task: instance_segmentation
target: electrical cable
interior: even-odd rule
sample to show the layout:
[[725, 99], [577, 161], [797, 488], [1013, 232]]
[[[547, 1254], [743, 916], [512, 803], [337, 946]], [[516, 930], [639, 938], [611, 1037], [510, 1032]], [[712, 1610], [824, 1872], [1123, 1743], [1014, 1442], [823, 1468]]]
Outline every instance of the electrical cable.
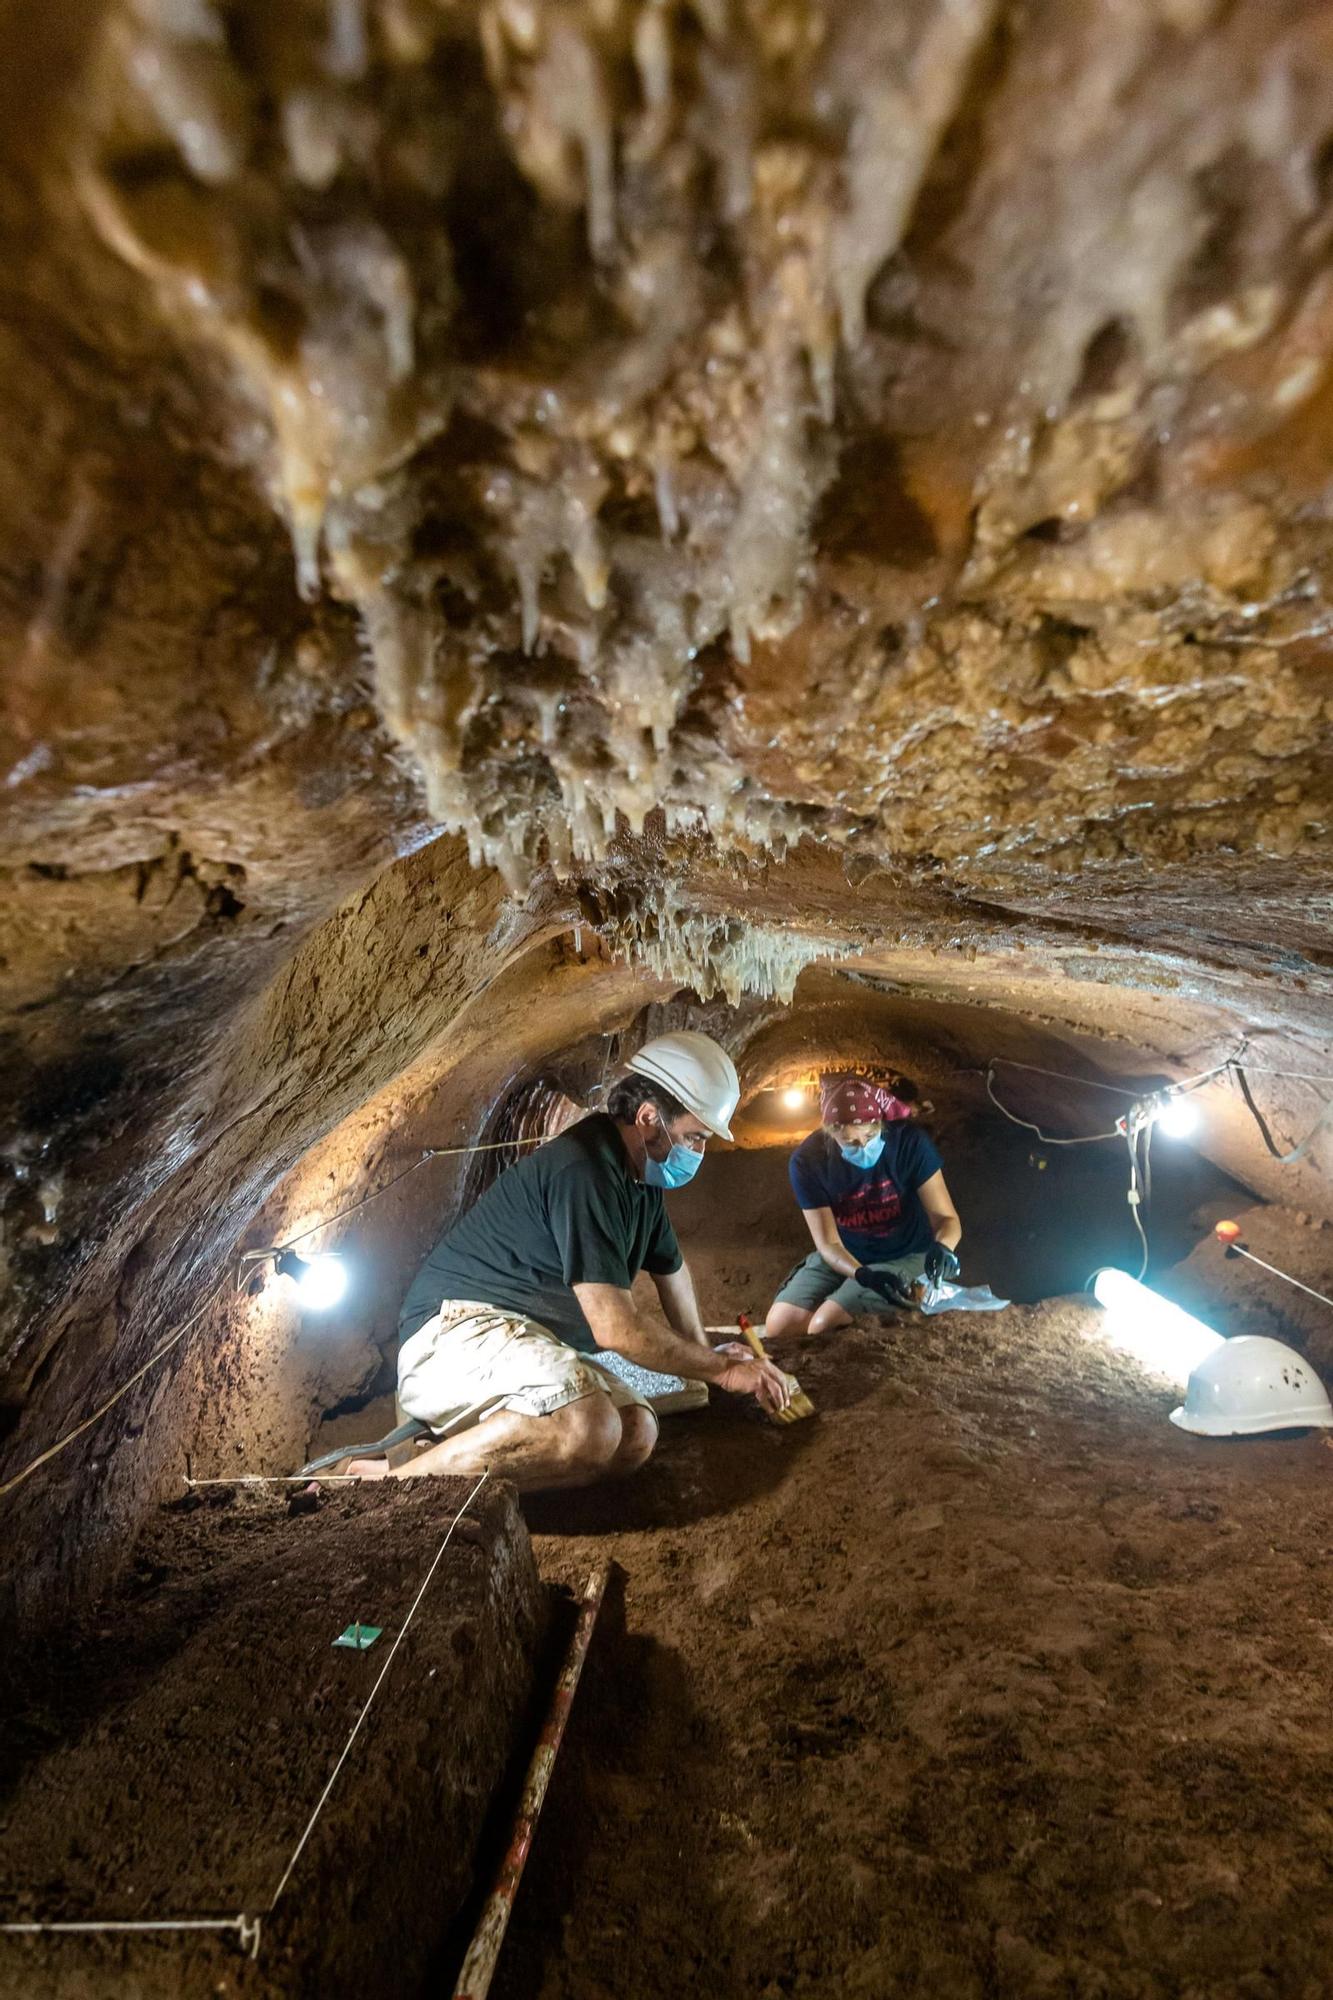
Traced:
[[1268, 1153], [1278, 1164], [1289, 1165], [1298, 1162], [1333, 1115], [1333, 1098], [1329, 1099], [1316, 1122], [1303, 1141], [1286, 1153], [1280, 1151], [1261, 1112], [1258, 1107], [1249, 1088], [1245, 1065], [1233, 1064], [1240, 1091], [1246, 1106], [1255, 1120]]
[[[1151, 1162], [1152, 1116], [1138, 1114], [1137, 1107], [1145, 1104], [1144, 1093], [1001, 1056], [992, 1056], [983, 1073], [989, 1102], [1010, 1122], [1033, 1133], [1044, 1145], [1063, 1146], [1096, 1143], [1123, 1135], [1128, 1143], [1130, 1177], [1128, 1201], [1141, 1248], [1140, 1282], [1147, 1272], [1150, 1252], [1145, 1217], [1151, 1202]], [[1063, 1139], [1046, 1133], [1035, 1122], [1020, 1118], [999, 1101], [994, 1089], [994, 1070], [997, 1063], [1072, 1084], [1095, 1088], [1132, 1098], [1136, 1103], [1112, 1132]], [[1305, 1139], [1284, 1154], [1276, 1143], [1248, 1085], [1247, 1071], [1333, 1085], [1333, 1075], [1285, 1070], [1245, 1062], [1250, 1037], [1242, 1035], [1232, 1053], [1212, 1067], [1187, 1077], [1151, 1097], [1180, 1097], [1224, 1075], [1234, 1076], [1244, 1101], [1257, 1124], [1269, 1155], [1282, 1166], [1298, 1163], [1333, 1116], [1333, 1097], [1329, 1100]]]
[[1138, 1152], [1140, 1128], [1132, 1124], [1125, 1134], [1129, 1155], [1129, 1188], [1127, 1198], [1135, 1228], [1143, 1251], [1138, 1276], [1140, 1283], [1147, 1269], [1149, 1260], [1149, 1245], [1141, 1214], [1143, 1198], [1140, 1186], [1140, 1174]]
[[1118, 1129], [1079, 1137], [1061, 1138], [1046, 1134], [1039, 1126], [1012, 1113], [996, 1097], [993, 1086], [993, 1068], [988, 1068], [985, 1073], [985, 1086], [990, 1100], [996, 1109], [1009, 1121], [1034, 1133], [1046, 1145], [1070, 1146], [1101, 1142], [1121, 1136]]
[[[1114, 1086], [1097, 1084], [1091, 1079], [1081, 1079], [1027, 1064], [1013, 1063], [1015, 1067], [1074, 1083], [1089, 1082], [1094, 1086], [1134, 1097], [1134, 1104], [1112, 1131], [1066, 1139], [1047, 1134], [1036, 1123], [1020, 1118], [1001, 1103], [993, 1088], [993, 1063], [1012, 1059], [993, 1058], [984, 1073], [987, 1094], [992, 1104], [1009, 1122], [1034, 1133], [1044, 1145], [1067, 1146], [1096, 1143], [1123, 1137], [1127, 1145], [1129, 1165], [1128, 1205], [1142, 1251], [1138, 1279], [1145, 1277], [1150, 1259], [1150, 1248], [1145, 1219], [1150, 1206], [1152, 1181], [1151, 1146], [1154, 1118], [1146, 1107], [1154, 1099], [1166, 1093], [1152, 1093], [1150, 1099]], [[1202, 1085], [1233, 1066], [1234, 1058], [1228, 1058], [1224, 1063], [1172, 1087], [1169, 1094], [1177, 1096]]]
[[1315, 1073], [1275, 1068], [1246, 1062], [1242, 1066], [1251, 1073], [1326, 1084], [1333, 1087], [1333, 1073]]

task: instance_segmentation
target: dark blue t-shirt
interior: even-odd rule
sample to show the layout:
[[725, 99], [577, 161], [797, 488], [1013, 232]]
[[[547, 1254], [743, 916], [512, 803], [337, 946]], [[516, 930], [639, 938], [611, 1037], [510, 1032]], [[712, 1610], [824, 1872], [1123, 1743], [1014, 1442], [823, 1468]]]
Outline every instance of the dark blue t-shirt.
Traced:
[[802, 1210], [831, 1209], [843, 1246], [866, 1264], [885, 1262], [930, 1248], [935, 1237], [916, 1190], [942, 1168], [942, 1160], [930, 1136], [912, 1121], [890, 1121], [883, 1125], [885, 1145], [876, 1165], [868, 1170], [851, 1165], [823, 1127], [813, 1132], [794, 1153], [789, 1164], [790, 1180]]

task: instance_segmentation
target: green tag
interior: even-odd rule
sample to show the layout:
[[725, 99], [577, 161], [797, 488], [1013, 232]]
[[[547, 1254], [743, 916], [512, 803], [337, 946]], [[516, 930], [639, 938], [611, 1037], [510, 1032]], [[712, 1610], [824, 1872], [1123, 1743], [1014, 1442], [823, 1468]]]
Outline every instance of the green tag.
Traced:
[[383, 1628], [357, 1622], [350, 1625], [332, 1641], [334, 1646], [358, 1650], [368, 1649], [381, 1634]]

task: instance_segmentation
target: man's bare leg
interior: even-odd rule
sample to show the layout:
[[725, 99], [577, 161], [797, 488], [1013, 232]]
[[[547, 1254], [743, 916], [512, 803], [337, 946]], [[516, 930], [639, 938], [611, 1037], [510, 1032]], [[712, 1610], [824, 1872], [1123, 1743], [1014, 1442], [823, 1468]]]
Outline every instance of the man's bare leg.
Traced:
[[502, 1410], [459, 1435], [422, 1450], [402, 1466], [391, 1470], [386, 1459], [354, 1459], [343, 1466], [344, 1473], [365, 1478], [410, 1478], [448, 1474], [468, 1476], [487, 1470], [514, 1483], [521, 1491], [541, 1491], [592, 1484], [611, 1473], [624, 1441], [620, 1416], [607, 1394], [597, 1391], [540, 1418]]
[[608, 1469], [607, 1476], [614, 1479], [627, 1476], [638, 1470], [651, 1455], [658, 1439], [658, 1423], [655, 1415], [651, 1410], [632, 1405], [620, 1409], [622, 1436], [620, 1445]]

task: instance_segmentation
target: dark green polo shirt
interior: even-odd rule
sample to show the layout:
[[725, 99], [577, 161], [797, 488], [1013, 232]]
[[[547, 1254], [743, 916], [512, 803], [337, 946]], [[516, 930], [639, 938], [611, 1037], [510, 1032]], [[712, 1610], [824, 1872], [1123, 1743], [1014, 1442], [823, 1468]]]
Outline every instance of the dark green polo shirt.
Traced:
[[635, 1178], [613, 1119], [597, 1113], [583, 1119], [509, 1168], [438, 1242], [418, 1270], [400, 1311], [399, 1338], [406, 1341], [448, 1299], [474, 1300], [531, 1318], [577, 1349], [595, 1354], [596, 1343], [571, 1288], [576, 1283], [600, 1283], [628, 1289], [640, 1269], [661, 1277], [679, 1270], [683, 1259], [660, 1192]]

